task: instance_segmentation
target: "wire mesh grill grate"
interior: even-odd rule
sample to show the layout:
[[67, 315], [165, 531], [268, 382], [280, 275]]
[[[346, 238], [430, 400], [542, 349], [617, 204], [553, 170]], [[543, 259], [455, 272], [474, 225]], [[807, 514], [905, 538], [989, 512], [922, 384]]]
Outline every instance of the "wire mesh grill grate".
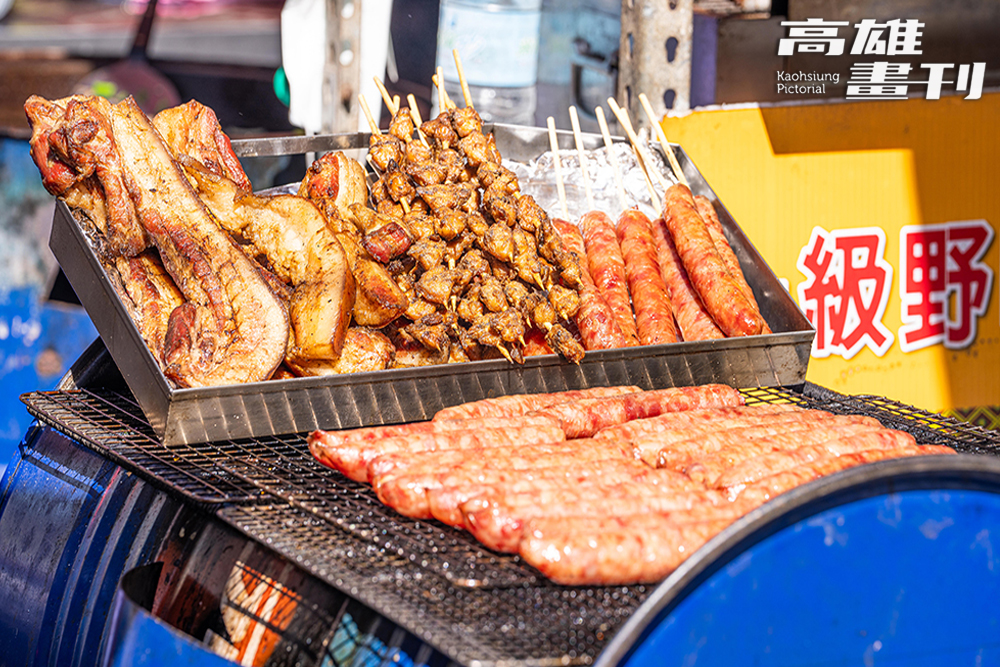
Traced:
[[[488, 551], [465, 533], [435, 522], [410, 520], [383, 506], [369, 488], [324, 467], [311, 456], [303, 433], [171, 447], [160, 445], [132, 397], [109, 392], [71, 391], [30, 393], [22, 398], [35, 416], [123, 464], [196, 501], [224, 503], [216, 514], [232, 525], [463, 663], [586, 664], [595, 660], [605, 644], [648, 595], [647, 587], [572, 588], [553, 585], [517, 557]], [[849, 397], [808, 384], [800, 388], [761, 387], [742, 390], [747, 404], [786, 403], [843, 414], [864, 414], [912, 434], [922, 444], [946, 444], [964, 453], [1000, 454], [1000, 434], [876, 396]]]

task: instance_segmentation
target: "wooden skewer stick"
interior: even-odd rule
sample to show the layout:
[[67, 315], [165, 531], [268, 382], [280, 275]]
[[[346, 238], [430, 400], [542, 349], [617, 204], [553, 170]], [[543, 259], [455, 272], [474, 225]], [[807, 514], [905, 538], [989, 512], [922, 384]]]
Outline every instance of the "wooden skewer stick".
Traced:
[[575, 106], [569, 106], [569, 112], [576, 146], [580, 163], [580, 167], [585, 190], [585, 195], [587, 200], [588, 210], [594, 210], [595, 206], [589, 175], [586, 155], [583, 144], [577, 110]]
[[375, 121], [370, 110], [363, 94], [359, 94], [358, 99], [368, 123], [372, 134], [378, 136], [382, 134], [378, 124]]
[[450, 99], [445, 89], [443, 74], [443, 67], [438, 66], [434, 77], [432, 77], [438, 90], [440, 105], [446, 109], [453, 109], [457, 107]]
[[412, 93], [407, 95], [408, 107], [411, 118], [416, 126], [418, 137], [425, 146], [429, 146], [425, 136], [420, 129], [420, 125], [423, 123], [415, 97]]
[[399, 95], [394, 95], [392, 100], [393, 106], [397, 111], [400, 107], [401, 100]]
[[652, 203], [655, 210], [660, 210], [660, 203], [651, 179], [650, 170], [647, 166], [640, 148], [638, 138], [633, 130], [628, 116], [613, 98], [608, 98], [608, 103], [619, 122], [625, 131], [631, 143], [640, 167], [644, 174]]
[[569, 219], [565, 190], [562, 177], [561, 168], [561, 163], [559, 157], [559, 148], [554, 119], [550, 115], [547, 120], [551, 151], [553, 156], [553, 160], [556, 178], [557, 189], [564, 219]]
[[374, 80], [378, 88], [386, 107], [392, 115], [395, 115], [398, 110], [398, 104], [394, 104], [394, 100], [389, 94], [382, 81], [377, 77], [373, 77]]
[[649, 121], [656, 131], [657, 138], [664, 153], [678, 182], [689, 187], [689, 184], [677, 160], [672, 147], [668, 141], [661, 125], [656, 119], [648, 99], [644, 93], [640, 93], [639, 99]]
[[462, 91], [466, 107], [474, 107], [470, 90], [468, 85], [457, 49], [453, 49], [453, 54]]
[[645, 145], [639, 141], [637, 135], [634, 130], [632, 124], [628, 111], [619, 106], [615, 103], [613, 110], [626, 132], [648, 175], [651, 169], [654, 177], [665, 190], [670, 184], [659, 170], [652, 170], [653, 162], [648, 158]]
[[623, 211], [628, 207], [628, 200], [622, 179], [621, 171], [616, 157], [613, 150], [613, 144], [602, 106], [597, 106], [595, 111], [604, 141], [609, 162], [612, 167], [612, 171], [619, 197], [621, 206]]

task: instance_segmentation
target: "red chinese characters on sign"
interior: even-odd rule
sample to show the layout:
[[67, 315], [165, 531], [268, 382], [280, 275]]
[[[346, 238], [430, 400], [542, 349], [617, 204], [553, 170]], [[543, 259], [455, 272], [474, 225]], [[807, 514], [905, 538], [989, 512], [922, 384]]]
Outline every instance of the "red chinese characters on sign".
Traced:
[[892, 266], [884, 260], [885, 234], [881, 228], [856, 228], [828, 232], [818, 227], [813, 230], [809, 243], [800, 252], [796, 267], [808, 278], [798, 288], [799, 303], [816, 330], [812, 353], [817, 359], [835, 354], [849, 360], [865, 346], [880, 357], [888, 350], [894, 339], [882, 321], [891, 288]]
[[900, 232], [900, 286], [902, 326], [899, 330], [900, 348], [907, 353], [939, 343], [950, 349], [960, 349], [968, 346], [976, 339], [978, 318], [982, 317], [989, 302], [993, 279], [993, 271], [981, 261], [994, 237], [994, 230], [984, 219], [940, 224], [904, 226]]

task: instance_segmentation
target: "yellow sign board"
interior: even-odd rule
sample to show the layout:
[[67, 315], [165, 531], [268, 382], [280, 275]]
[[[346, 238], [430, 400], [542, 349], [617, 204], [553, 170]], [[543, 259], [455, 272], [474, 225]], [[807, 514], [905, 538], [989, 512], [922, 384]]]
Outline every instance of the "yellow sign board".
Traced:
[[845, 394], [879, 394], [934, 411], [1000, 404], [1000, 300], [997, 231], [1000, 226], [1000, 93], [969, 101], [958, 97], [707, 109], [662, 121], [669, 140], [680, 144], [817, 329], [807, 379]]

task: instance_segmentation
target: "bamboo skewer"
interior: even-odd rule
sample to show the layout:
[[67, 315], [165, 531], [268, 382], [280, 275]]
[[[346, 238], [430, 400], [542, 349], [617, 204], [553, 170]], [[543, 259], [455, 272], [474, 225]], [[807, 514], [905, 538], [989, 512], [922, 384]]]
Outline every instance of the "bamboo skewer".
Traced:
[[466, 107], [474, 107], [470, 90], [468, 85], [457, 49], [453, 49], [453, 58], [454, 58], [461, 87]]
[[605, 144], [608, 160], [611, 166], [614, 179], [623, 212], [628, 206], [628, 198], [625, 190], [619, 165], [613, 150], [613, 144], [602, 106], [595, 107], [595, 112]]
[[425, 136], [420, 129], [420, 125], [423, 123], [415, 97], [412, 93], [407, 95], [409, 113], [415, 125], [418, 136], [425, 146], [429, 146]]
[[438, 66], [435, 74], [432, 78], [438, 90], [440, 106], [445, 109], [453, 109], [457, 106], [452, 102], [445, 89], [443, 73], [443, 67]]
[[588, 210], [594, 210], [594, 200], [588, 170], [586, 154], [583, 144], [577, 110], [575, 106], [570, 106], [569, 111], [574, 137], [580, 163], [580, 167], [587, 201]]
[[613, 98], [608, 98], [608, 103], [619, 122], [625, 131], [631, 143], [639, 165], [645, 177], [651, 200], [655, 210], [660, 210], [660, 203], [651, 179], [650, 170], [647, 166], [643, 155], [640, 148], [640, 144], [626, 112], [621, 108]]
[[561, 163], [559, 157], [559, 148], [554, 119], [551, 115], [547, 120], [551, 151], [553, 156], [553, 160], [557, 186], [557, 190], [564, 219], [569, 219], [565, 190], [561, 170]]
[[639, 97], [640, 102], [651, 124], [655, 129], [658, 140], [675, 176], [680, 184], [689, 187], [689, 184], [677, 160], [672, 147], [668, 141], [660, 123], [656, 120], [651, 106], [645, 94], [641, 93]]
[[398, 110], [398, 105], [388, 92], [383, 83], [378, 77], [373, 77], [375, 83], [378, 88], [386, 107], [390, 114], [395, 115]]
[[359, 103], [361, 107], [369, 125], [371, 133], [376, 136], [380, 136], [381, 132], [379, 125], [375, 121], [365, 98], [363, 94], [359, 94], [358, 97]]

